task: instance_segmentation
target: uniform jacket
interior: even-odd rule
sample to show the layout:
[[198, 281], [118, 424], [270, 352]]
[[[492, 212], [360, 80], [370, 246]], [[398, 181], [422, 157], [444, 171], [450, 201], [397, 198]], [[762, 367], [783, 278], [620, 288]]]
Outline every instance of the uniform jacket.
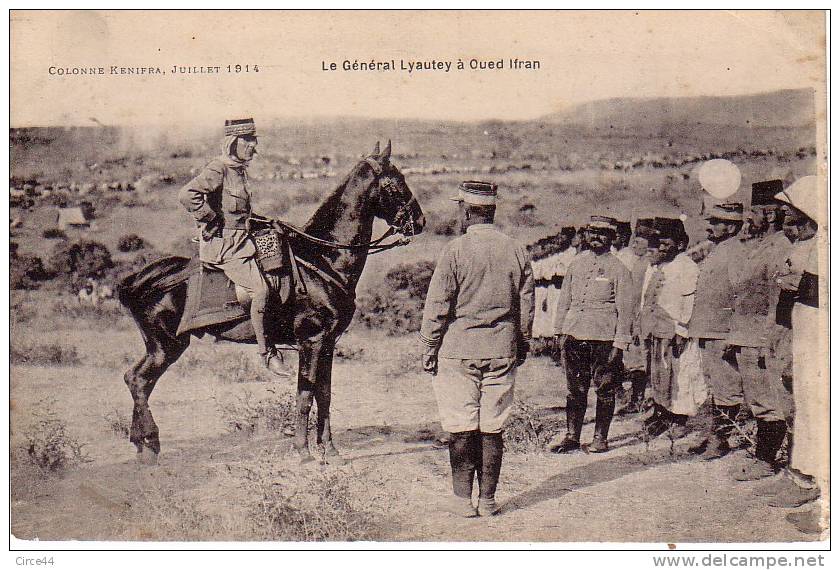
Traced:
[[193, 179], [180, 190], [179, 199], [182, 205], [193, 214], [197, 222], [206, 223], [219, 217], [224, 218], [224, 230], [245, 229], [247, 220], [251, 213], [250, 195], [246, 187], [245, 167], [223, 157], [213, 160]]
[[739, 247], [733, 250], [728, 269], [729, 279], [735, 291], [731, 327], [727, 340], [729, 344], [748, 347], [761, 347], [768, 346], [775, 320], [776, 310], [781, 290], [774, 279], [784, 271], [784, 264], [793, 246], [783, 233], [777, 232], [764, 237], [742, 241]]
[[584, 251], [575, 256], [569, 267], [560, 292], [554, 326], [555, 334], [567, 334], [578, 340], [612, 341], [617, 348], [626, 349], [631, 341], [631, 325], [633, 317], [633, 288], [631, 274], [620, 260], [609, 252], [599, 256], [590, 251]]
[[420, 335], [421, 341], [429, 348], [438, 350], [438, 356], [443, 358], [482, 359], [516, 357], [519, 343], [530, 339], [534, 310], [534, 284], [531, 265], [524, 248], [490, 224], [475, 224], [468, 227], [466, 234], [448, 243], [439, 257], [426, 298]]
[[724, 339], [729, 335], [734, 301], [734, 289], [729, 278], [729, 262], [741, 243], [736, 236], [715, 245], [699, 265], [699, 273], [694, 308], [689, 325], [689, 336], [693, 338]]

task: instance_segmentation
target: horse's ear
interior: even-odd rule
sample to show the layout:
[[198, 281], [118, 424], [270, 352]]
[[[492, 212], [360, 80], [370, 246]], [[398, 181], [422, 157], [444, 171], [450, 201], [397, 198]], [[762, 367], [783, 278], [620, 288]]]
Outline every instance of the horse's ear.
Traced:
[[381, 162], [386, 162], [390, 159], [391, 153], [391, 140], [389, 139], [387, 144], [379, 157]]
[[380, 143], [381, 142], [377, 141], [373, 151], [372, 154], [372, 156], [378, 156], [380, 153]]

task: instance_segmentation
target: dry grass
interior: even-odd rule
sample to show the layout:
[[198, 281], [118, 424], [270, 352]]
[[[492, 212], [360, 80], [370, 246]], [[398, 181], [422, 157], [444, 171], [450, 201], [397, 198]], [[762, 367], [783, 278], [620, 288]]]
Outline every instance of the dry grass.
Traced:
[[556, 416], [548, 416], [539, 414], [534, 406], [525, 403], [517, 399], [514, 404], [514, 409], [504, 432], [505, 450], [512, 453], [541, 453], [551, 437], [565, 429], [564, 420]]
[[57, 416], [54, 410], [56, 400], [50, 399], [43, 399], [38, 402], [31, 413], [31, 423], [25, 430], [23, 435], [25, 442], [23, 449], [18, 451], [17, 455], [26, 457], [30, 463], [36, 466], [45, 474], [59, 474], [69, 468], [90, 461], [83, 449], [84, 445], [67, 432], [66, 422]]
[[12, 344], [10, 350], [10, 360], [12, 365], [19, 365], [64, 366], [74, 366], [81, 363], [76, 347], [56, 342], [47, 342], [21, 341], [16, 339]]

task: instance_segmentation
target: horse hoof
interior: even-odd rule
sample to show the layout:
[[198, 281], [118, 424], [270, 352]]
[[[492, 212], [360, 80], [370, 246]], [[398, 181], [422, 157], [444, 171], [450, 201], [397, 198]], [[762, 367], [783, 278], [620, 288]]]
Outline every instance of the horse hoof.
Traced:
[[139, 464], [149, 466], [154, 466], [158, 464], [158, 453], [147, 447], [142, 447], [144, 448], [137, 453], [137, 460]]

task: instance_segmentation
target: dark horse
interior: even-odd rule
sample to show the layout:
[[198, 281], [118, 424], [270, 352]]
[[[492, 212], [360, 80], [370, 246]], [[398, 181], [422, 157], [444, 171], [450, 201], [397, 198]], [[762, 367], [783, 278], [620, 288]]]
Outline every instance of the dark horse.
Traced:
[[[276, 300], [268, 302], [275, 315], [265, 321], [273, 341], [297, 345], [300, 349], [297, 388], [297, 413], [294, 446], [302, 462], [311, 461], [307, 429], [313, 398], [317, 405], [317, 442], [324, 446], [326, 460], [335, 464], [343, 461], [334, 447], [330, 426], [331, 373], [335, 340], [349, 326], [355, 310], [355, 289], [371, 250], [383, 249], [382, 239], [371, 241], [374, 218], [379, 217], [389, 224], [388, 236], [397, 233], [409, 236], [421, 232], [425, 223], [423, 212], [409, 189], [401, 172], [390, 163], [391, 141], [381, 153], [377, 144], [373, 154], [360, 161], [341, 184], [329, 195], [302, 229], [288, 232], [297, 263], [300, 281], [290, 301], [279, 311]], [[119, 289], [119, 299], [131, 312], [140, 329], [147, 353], [123, 376], [134, 401], [130, 438], [143, 462], [154, 462], [160, 450], [159, 432], [150, 410], [148, 400], [159, 378], [183, 353], [189, 345], [191, 334], [207, 333], [217, 338], [253, 343], [253, 330], [245, 320], [251, 336], [241, 334], [243, 322], [227, 323], [180, 335], [176, 332], [184, 311], [187, 292], [186, 275], [195, 268], [188, 258], [170, 257], [156, 262], [123, 280]]]

